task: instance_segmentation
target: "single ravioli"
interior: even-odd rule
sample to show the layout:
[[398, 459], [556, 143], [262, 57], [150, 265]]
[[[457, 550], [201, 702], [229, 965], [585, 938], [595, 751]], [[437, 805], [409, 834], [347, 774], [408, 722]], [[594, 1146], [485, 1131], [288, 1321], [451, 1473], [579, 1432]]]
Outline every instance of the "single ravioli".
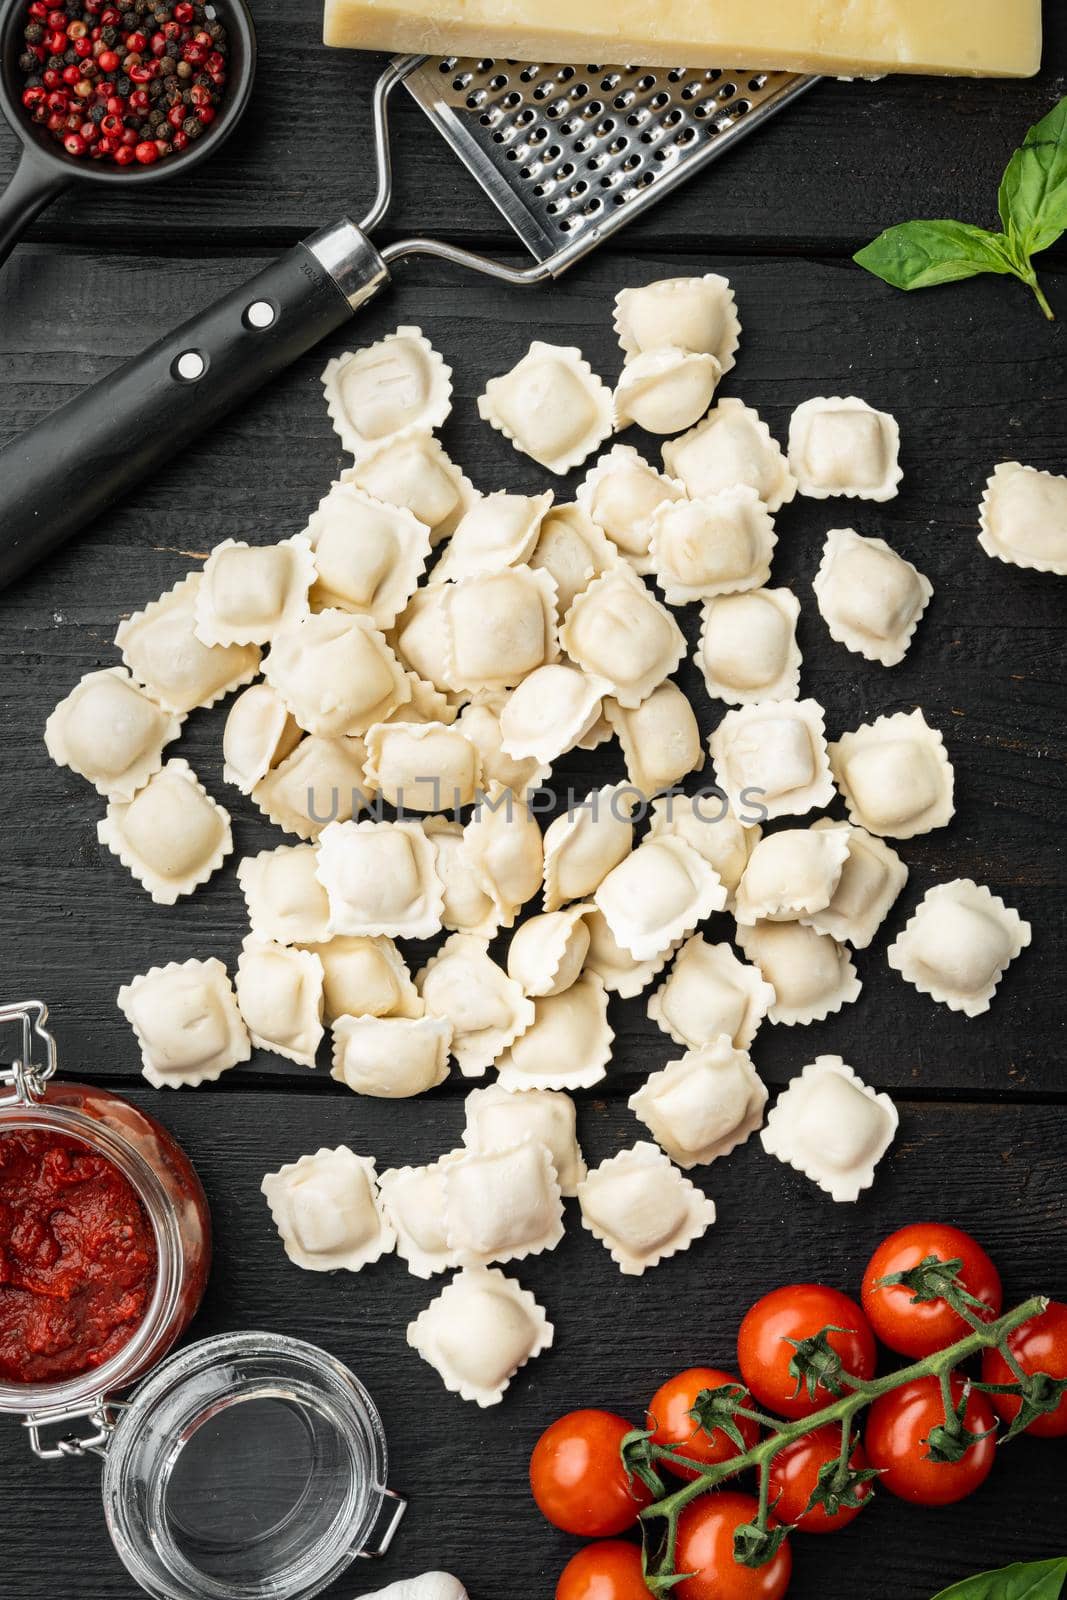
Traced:
[[857, 999], [862, 987], [846, 948], [830, 936], [800, 922], [757, 921], [753, 926], [738, 925], [736, 941], [774, 989], [776, 999], [768, 1013], [770, 1022], [792, 1026], [821, 1021]]
[[559, 658], [554, 583], [546, 570], [535, 571], [522, 564], [497, 572], [481, 573], [444, 586], [444, 687], [470, 694], [516, 687], [533, 669]]
[[429, 1165], [386, 1170], [379, 1177], [379, 1189], [385, 1214], [396, 1235], [398, 1254], [414, 1276], [424, 1279], [457, 1266], [455, 1254], [449, 1250], [445, 1236], [444, 1193], [443, 1178], [446, 1165], [461, 1153], [454, 1152]]
[[224, 964], [213, 958], [153, 967], [118, 990], [117, 1003], [133, 1029], [141, 1050], [143, 1075], [155, 1088], [194, 1086], [217, 1079], [233, 1066], [250, 1058], [251, 1046]]
[[302, 732], [278, 694], [266, 682], [256, 682], [241, 692], [230, 707], [223, 733], [223, 778], [246, 794], [251, 793], [264, 777], [290, 754], [301, 739]]
[[323, 1148], [264, 1176], [261, 1186], [287, 1255], [294, 1264], [310, 1271], [357, 1271], [394, 1249], [395, 1236], [381, 1206], [374, 1159], [356, 1154], [344, 1144], [334, 1149]]
[[435, 867], [443, 889], [442, 925], [448, 931], [469, 933], [485, 939], [493, 938], [499, 928], [502, 912], [492, 894], [483, 887], [483, 881], [472, 855], [465, 846], [463, 825], [454, 819], [438, 816], [422, 818], [422, 826], [434, 850]]
[[593, 371], [578, 349], [533, 341], [526, 355], [509, 372], [490, 380], [478, 401], [479, 415], [511, 441], [515, 448], [554, 473], [562, 474], [579, 464], [612, 433], [614, 419], [611, 393]]
[[637, 707], [627, 708], [608, 696], [603, 702], [608, 734], [614, 733], [619, 740], [630, 785], [644, 800], [676, 785], [688, 773], [702, 768], [705, 760], [698, 722], [691, 702], [677, 683], [668, 679], [657, 687]]
[[934, 592], [929, 580], [881, 539], [863, 538], [852, 529], [833, 529], [828, 532], [821, 563], [812, 585], [818, 606], [833, 639], [856, 653], [888, 667], [903, 661], [917, 626]]
[[616, 445], [602, 456], [587, 473], [577, 492], [578, 505], [615, 545], [621, 555], [640, 575], [653, 571], [653, 560], [650, 547], [653, 519], [658, 509], [666, 503], [685, 500], [686, 491], [683, 484], [655, 470], [632, 446]]
[[412, 426], [390, 436], [365, 451], [355, 465], [341, 473], [340, 482], [351, 482], [377, 500], [410, 510], [417, 520], [430, 529], [431, 543], [435, 545], [452, 532], [476, 496], [473, 485], [449, 456], [429, 429]]
[[584, 590], [593, 579], [616, 564], [621, 558], [617, 547], [578, 503], [552, 505], [540, 524], [536, 542], [527, 559], [532, 570], [546, 570], [556, 585], [557, 616], [561, 621], [576, 596]]
[[196, 596], [195, 627], [196, 637], [206, 646], [264, 644], [281, 628], [297, 623], [309, 614], [309, 591], [317, 573], [308, 540], [300, 535], [270, 545], [254, 546], [229, 538], [213, 548], [206, 562]]
[[518, 1369], [552, 1345], [553, 1329], [534, 1297], [498, 1270], [490, 1268], [468, 1268], [462, 1271], [407, 1329], [407, 1343], [438, 1372], [448, 1390], [484, 1408], [498, 1403]]
[[534, 1020], [534, 1006], [517, 983], [488, 955], [488, 941], [468, 934], [453, 933], [417, 975], [416, 983], [428, 1015], [448, 1019], [452, 1026], [452, 1051], [464, 1077], [479, 1077]]
[[548, 766], [578, 743], [600, 717], [603, 697], [611, 687], [607, 681], [566, 663], [556, 662], [537, 668], [512, 691], [502, 706], [499, 718], [502, 752], [514, 760], [534, 760], [539, 767]]
[[172, 758], [129, 800], [111, 799], [105, 817], [96, 824], [98, 841], [112, 851], [157, 904], [173, 905], [179, 898], [190, 894], [218, 870], [233, 847], [229, 813], [211, 798], [186, 761]]
[[540, 528], [553, 503], [552, 490], [534, 497], [500, 491], [476, 496], [455, 529], [428, 580], [433, 585], [483, 573], [494, 572], [525, 563], [537, 544]]
[[737, 706], [764, 700], [784, 701], [798, 697], [802, 657], [795, 634], [800, 611], [799, 602], [789, 590], [764, 588], [707, 599], [702, 608], [702, 627], [694, 661], [700, 669], [709, 695]]
[[664, 279], [620, 291], [615, 300], [615, 330], [628, 361], [643, 352], [668, 347], [715, 356], [724, 373], [734, 368], [741, 329], [735, 298], [728, 279], [718, 274]]
[[593, 897], [597, 908], [603, 913], [616, 941], [640, 962], [669, 948], [713, 912], [725, 908], [726, 892], [712, 866], [681, 837], [669, 836], [644, 840], [604, 877]]
[[411, 428], [434, 429], [445, 420], [451, 409], [451, 370], [416, 326], [399, 326], [394, 332], [374, 344], [330, 360], [321, 375], [329, 416], [344, 448], [360, 459], [379, 443]]
[[448, 1247], [463, 1266], [484, 1266], [493, 1261], [506, 1262], [556, 1248], [564, 1235], [563, 1208], [559, 1180], [547, 1146], [522, 1141], [506, 1149], [467, 1151], [446, 1165], [443, 1182]]
[[1067, 476], [1054, 474], [1015, 462], [998, 464], [987, 482], [981, 503], [979, 544], [986, 554], [1005, 563], [1036, 571], [1067, 575]]
[[484, 1088], [472, 1090], [465, 1099], [466, 1123], [463, 1136], [465, 1147], [479, 1153], [507, 1150], [524, 1141], [543, 1146], [549, 1151], [563, 1197], [574, 1197], [587, 1171], [577, 1139], [575, 1103], [569, 1094], [560, 1091], [529, 1089], [519, 1092], [507, 1090], [498, 1083]]
[[848, 836], [844, 829], [789, 828], [764, 837], [756, 844], [736, 893], [735, 917], [740, 925], [754, 925], [758, 920], [789, 921], [805, 919], [829, 907], [840, 881], [849, 852]]
[[253, 1045], [312, 1068], [323, 1033], [323, 967], [318, 957], [310, 952], [253, 935], [245, 937], [237, 967], [235, 984], [238, 1005]]
[[554, 819], [544, 834], [544, 908], [551, 913], [569, 901], [582, 900], [593, 894], [610, 871], [620, 863], [633, 847], [634, 831], [632, 816], [636, 798], [625, 785], [606, 785], [582, 797], [581, 801], [569, 800], [567, 810]]
[[829, 819], [821, 819], [812, 825], [814, 830], [839, 830], [846, 835], [848, 851], [838, 883], [826, 907], [803, 915], [798, 919], [856, 949], [868, 947], [902, 890], [908, 878], [908, 869], [893, 849], [882, 840], [859, 828]]
[[672, 793], [653, 802], [650, 829], [651, 837], [674, 835], [681, 837], [702, 855], [718, 874], [727, 892], [726, 910], [732, 909], [734, 895], [753, 849], [763, 833], [757, 823], [739, 820], [730, 807], [725, 795], [717, 789], [690, 796]]
[[606, 681], [619, 704], [633, 709], [675, 670], [686, 651], [686, 641], [670, 611], [662, 605], [630, 567], [621, 564], [596, 578], [573, 602], [560, 630], [559, 640], [570, 657], [588, 673]]
[[393, 721], [373, 725], [366, 734], [365, 788], [377, 792], [400, 812], [457, 811], [473, 803], [479, 791], [481, 768], [479, 752], [458, 726], [432, 722], [413, 723]]
[[845, 734], [828, 748], [833, 775], [848, 807], [851, 822], [873, 834], [905, 840], [948, 824], [954, 814], [954, 773], [945, 750], [943, 735], [928, 725], [920, 708], [912, 712], [884, 716]]
[[605, 1077], [614, 1035], [607, 1018], [607, 993], [599, 975], [587, 969], [574, 984], [557, 994], [534, 998], [534, 1021], [497, 1060], [500, 1086], [509, 1090], [590, 1088]]
[[627, 1103], [674, 1162], [686, 1170], [712, 1162], [743, 1144], [760, 1125], [768, 1093], [746, 1051], [734, 1049], [726, 1037], [721, 1036], [712, 1043], [690, 1051], [651, 1076]]
[[637, 354], [626, 363], [616, 385], [613, 400], [616, 432], [635, 423], [654, 435], [678, 434], [694, 425], [708, 409], [723, 371], [715, 355], [686, 351], [670, 345]]
[[755, 488], [743, 483], [703, 498], [665, 502], [658, 507], [651, 520], [650, 551], [655, 578], [669, 603], [679, 605], [758, 588], [769, 582], [773, 552], [777, 543], [774, 521]]
[[790, 421], [788, 464], [802, 494], [819, 500], [838, 495], [880, 502], [896, 497], [903, 472], [899, 465], [900, 429], [892, 415], [876, 410], [857, 396], [810, 399], [796, 408]]
[[112, 799], [129, 800], [162, 765], [162, 748], [179, 736], [184, 717], [163, 708], [120, 667], [85, 674], [48, 717], [44, 738], [49, 757], [59, 766], [66, 766], [92, 783], [98, 793]]
[[624, 1275], [639, 1276], [663, 1260], [693, 1245], [716, 1220], [716, 1206], [686, 1179], [656, 1145], [642, 1141], [610, 1158], [591, 1171], [579, 1187], [578, 1196], [583, 1226], [604, 1244]]
[[304, 534], [314, 554], [316, 581], [311, 595], [317, 609], [332, 608], [368, 616], [379, 629], [389, 629], [412, 596], [425, 569], [431, 546], [430, 530], [407, 509], [377, 501], [345, 477], [333, 484], [310, 517]]
[[361, 734], [411, 697], [410, 685], [402, 667], [383, 636], [369, 617], [329, 608], [275, 634], [263, 665], [264, 675], [286, 705], [299, 725], [310, 733], [326, 737]]
[[417, 822], [379, 822], [368, 820], [329, 823], [319, 840], [317, 874], [329, 902], [329, 927], [332, 934], [425, 938], [440, 932], [443, 892], [436, 872], [433, 848]]
[[394, 941], [386, 936], [337, 936], [303, 946], [320, 960], [324, 977], [324, 1019], [329, 1024], [340, 1018], [365, 1016], [414, 1018], [421, 1015], [424, 1009], [405, 961]]
[[347, 821], [370, 801], [372, 790], [363, 773], [368, 749], [359, 736], [324, 737], [308, 733], [288, 755], [255, 783], [251, 798], [262, 813], [282, 830], [307, 840], [316, 840], [331, 821]]
[[399, 1099], [421, 1095], [445, 1081], [448, 1075], [452, 1028], [448, 1018], [424, 1015], [419, 1017], [342, 1015], [334, 1019], [331, 1076], [356, 1093], [376, 1098]]
[[544, 848], [541, 831], [534, 814], [523, 800], [496, 782], [489, 786], [465, 827], [463, 837], [464, 852], [480, 886], [496, 905], [500, 927], [512, 927], [520, 908], [538, 891], [544, 868]]
[[589, 949], [590, 938], [584, 915], [592, 908], [588, 904], [578, 903], [564, 909], [532, 916], [522, 923], [512, 936], [507, 957], [508, 973], [529, 997], [558, 994], [571, 987], [579, 977]]
[[598, 977], [607, 993], [617, 994], [625, 1000], [640, 994], [666, 965], [677, 947], [673, 945], [644, 960], [638, 960], [616, 940], [606, 918], [598, 908], [592, 906], [584, 911], [583, 920], [589, 932], [589, 945], [584, 972]]
[[662, 453], [666, 471], [681, 482], [692, 499], [704, 499], [743, 484], [753, 487], [770, 513], [794, 499], [797, 486], [780, 447], [757, 412], [736, 398], [720, 401], [694, 429], [664, 445]]
[[987, 1012], [1006, 968], [1031, 942], [1031, 926], [986, 887], [968, 879], [958, 879], [931, 888], [887, 954], [888, 962], [905, 980], [950, 1009], [973, 1017]]
[[206, 645], [196, 635], [197, 602], [204, 575], [193, 572], [154, 602], [120, 622], [114, 639], [132, 676], [164, 708], [181, 716], [197, 707], [209, 707], [226, 694], [250, 682], [260, 667], [260, 651], [257, 645]]
[[712, 1044], [721, 1036], [726, 1036], [736, 1050], [749, 1048], [760, 1024], [775, 1001], [775, 992], [757, 968], [740, 961], [727, 943], [709, 944], [701, 935], [694, 935], [681, 946], [669, 975], [647, 1002], [647, 1015], [678, 1044], [691, 1050]]
[[318, 877], [318, 851], [315, 845], [278, 846], [241, 859], [237, 868], [237, 880], [245, 899], [252, 933], [283, 944], [319, 943], [330, 937], [330, 915], [327, 894]]
[[754, 814], [762, 821], [785, 815], [799, 815], [831, 804], [834, 791], [824, 732], [824, 711], [813, 699], [790, 700], [764, 700], [727, 713], [709, 737], [709, 747], [718, 783], [738, 817]]
[[874, 1182], [875, 1168], [896, 1135], [899, 1117], [890, 1096], [873, 1091], [840, 1056], [822, 1054], [793, 1078], [771, 1111], [760, 1137], [765, 1151], [809, 1178], [838, 1202], [853, 1202]]

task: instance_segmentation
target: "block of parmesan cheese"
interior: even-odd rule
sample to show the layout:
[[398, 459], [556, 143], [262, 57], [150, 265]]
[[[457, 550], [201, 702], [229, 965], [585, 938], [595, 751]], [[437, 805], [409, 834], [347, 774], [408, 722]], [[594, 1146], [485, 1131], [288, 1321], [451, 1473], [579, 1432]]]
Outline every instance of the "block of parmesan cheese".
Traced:
[[325, 0], [325, 40], [328, 45], [442, 55], [487, 56], [545, 62], [630, 63], [698, 67], [743, 65], [767, 69], [853, 76], [900, 72], [982, 76], [1029, 76], [1039, 69], [1041, 49], [1041, 0]]

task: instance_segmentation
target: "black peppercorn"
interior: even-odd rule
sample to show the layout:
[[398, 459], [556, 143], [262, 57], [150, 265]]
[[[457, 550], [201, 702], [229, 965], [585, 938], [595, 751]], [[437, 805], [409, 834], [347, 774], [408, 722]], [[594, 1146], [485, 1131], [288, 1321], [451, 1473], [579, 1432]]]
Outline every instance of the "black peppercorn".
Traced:
[[64, 62], [62, 55], [52, 55], [48, 57], [46, 65], [50, 70], [61, 71], [65, 63]]
[[[33, 72], [26, 77], [26, 88], [37, 88], [43, 86], [43, 80], [39, 73]], [[34, 58], [34, 66], [37, 66], [36, 58]]]
[[115, 84], [115, 90], [117, 95], [124, 98], [128, 97], [132, 89], [131, 81], [128, 76], [123, 75], [117, 78]]
[[89, 113], [89, 120], [95, 124], [99, 124], [107, 113], [106, 106], [98, 103], [92, 107]]
[[182, 131], [191, 139], [198, 138], [203, 130], [203, 126], [195, 116], [185, 118], [182, 124]]
[[150, 111], [148, 119], [149, 124], [154, 130], [166, 122], [165, 113], [157, 109]]
[[123, 29], [128, 32], [136, 30], [139, 19], [138, 15], [134, 10], [129, 10], [123, 14], [121, 20]]
[[37, 65], [37, 58], [32, 51], [28, 51], [21, 54], [18, 59], [18, 65], [21, 71], [25, 74], [31, 74]]
[[62, 59], [65, 65], [71, 65], [80, 64], [81, 59], [72, 48], [64, 52]]
[[107, 26], [102, 28], [101, 33], [101, 40], [104, 45], [110, 49], [115, 45], [119, 38], [119, 33], [118, 29], [112, 26]]
[[43, 25], [38, 21], [34, 21], [27, 25], [24, 31], [24, 37], [29, 44], [38, 44], [42, 42], [45, 36], [46, 31]]
[[163, 93], [163, 84], [157, 79], [150, 81], [148, 88], [149, 95], [151, 100], [158, 100]]

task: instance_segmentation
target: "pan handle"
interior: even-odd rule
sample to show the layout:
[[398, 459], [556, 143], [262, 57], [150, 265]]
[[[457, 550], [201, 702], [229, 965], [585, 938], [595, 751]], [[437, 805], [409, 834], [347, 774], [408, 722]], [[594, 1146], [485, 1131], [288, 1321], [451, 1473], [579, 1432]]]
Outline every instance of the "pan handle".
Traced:
[[289, 250], [270, 266], [119, 369], [83, 391], [0, 451], [0, 589], [17, 578], [274, 377], [339, 327], [388, 280], [388, 268], [365, 234], [346, 220]]
[[0, 198], [0, 266], [5, 261], [26, 228], [43, 208], [72, 182], [72, 177], [65, 174], [58, 164], [41, 159], [31, 146], [26, 146], [14, 173]]

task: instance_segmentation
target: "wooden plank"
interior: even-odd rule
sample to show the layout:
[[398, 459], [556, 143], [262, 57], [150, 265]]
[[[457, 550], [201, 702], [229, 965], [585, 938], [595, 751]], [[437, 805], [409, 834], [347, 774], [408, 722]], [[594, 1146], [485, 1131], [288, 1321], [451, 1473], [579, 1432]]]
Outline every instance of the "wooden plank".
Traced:
[[[664, 240], [684, 239], [691, 248], [722, 250], [775, 246], [851, 251], [883, 227], [917, 214], [959, 216], [988, 226], [994, 221], [996, 187], [1003, 165], [1027, 128], [1063, 94], [1062, 64], [1067, 55], [1067, 15], [1049, 0], [1044, 72], [1037, 80], [998, 83], [893, 77], [873, 83], [828, 81], [713, 170], [633, 228], [627, 248], [661, 248]], [[261, 56], [256, 91], [244, 123], [218, 157], [190, 177], [129, 196], [75, 191], [52, 206], [34, 227], [34, 238], [135, 249], [156, 241], [185, 241], [198, 258], [205, 240], [250, 245], [262, 240], [291, 241], [342, 214], [365, 212], [374, 190], [370, 161], [370, 94], [385, 57], [327, 50], [321, 44], [318, 4], [294, 8], [279, 0], [259, 0], [255, 11]], [[398, 191], [386, 235], [434, 231], [468, 243], [508, 237], [496, 213], [414, 106], [399, 102], [396, 121]], [[18, 147], [12, 134], [0, 126], [0, 185], [13, 171]]]
[[[859, 1004], [811, 1029], [763, 1027], [755, 1055], [768, 1080], [782, 1082], [818, 1051], [840, 1051], [881, 1086], [1034, 1096], [1062, 1092], [1067, 1000], [1051, 976], [1063, 944], [1065, 895], [1060, 829], [1065, 740], [1061, 595], [1056, 580], [991, 563], [974, 542], [979, 488], [995, 460], [1018, 456], [1063, 471], [1066, 406], [1052, 361], [1055, 337], [1021, 289], [996, 280], [899, 300], [855, 271], [818, 263], [682, 257], [653, 261], [602, 259], [546, 297], [447, 278], [431, 264], [416, 269], [350, 329], [349, 340], [373, 339], [398, 322], [420, 321], [455, 367], [456, 405], [444, 441], [483, 489], [543, 487], [546, 476], [477, 419], [474, 399], [488, 375], [517, 359], [533, 332], [580, 345], [609, 379], [619, 370], [609, 311], [615, 288], [667, 273], [721, 267], [733, 272], [746, 329], [740, 364], [723, 389], [758, 405], [782, 438], [792, 406], [809, 395], [857, 392], [899, 414], [904, 430], [905, 491], [886, 507], [799, 501], [782, 513], [774, 581], [791, 585], [802, 600], [803, 689], [825, 704], [831, 734], [917, 702], [946, 737], [957, 772], [958, 815], [952, 826], [901, 846], [913, 878], [882, 936], [857, 961], [867, 991]], [[119, 984], [153, 963], [215, 953], [233, 965], [246, 924], [231, 867], [184, 905], [157, 908], [94, 839], [102, 802], [76, 777], [49, 764], [40, 739], [47, 712], [83, 672], [117, 660], [111, 644], [115, 622], [172, 584], [223, 536], [268, 540], [296, 530], [344, 461], [321, 400], [321, 351], [44, 568], [4, 595], [0, 607], [0, 687], [8, 779], [0, 788], [9, 928], [0, 957], [3, 992], [40, 991], [56, 1009], [68, 1063], [83, 1072], [135, 1072], [134, 1044], [113, 1000]], [[78, 305], [70, 303], [71, 259], [35, 250], [16, 263], [14, 289], [26, 316], [0, 330], [0, 428], [19, 429], [201, 300], [205, 287], [230, 288], [259, 261], [207, 259], [197, 281], [174, 263], [78, 257]], [[931, 883], [975, 875], [1033, 921], [1035, 947], [1012, 967], [990, 1014], [972, 1022], [924, 999], [886, 968], [884, 949]], [[831, 643], [809, 590], [827, 526], [849, 524], [887, 537], [933, 578], [936, 597], [904, 665], [887, 672]], [[191, 716], [179, 748], [234, 814], [239, 855], [283, 841], [249, 803], [220, 781], [223, 707]], [[623, 1084], [677, 1052], [636, 1001], [612, 1007], [619, 1041], [613, 1070]], [[556, 781], [582, 793], [622, 771], [617, 745], [561, 762]], [[679, 674], [707, 730], [719, 716], [688, 661]], [[258, 1055], [253, 1068], [305, 1081], [304, 1071]], [[682, 621], [695, 638], [699, 608], [688, 607]], [[124, 309], [119, 321], [102, 309], [110, 293]], [[975, 341], [982, 345], [983, 378], [974, 379]]]
[[[393, 1554], [371, 1572], [361, 1567], [328, 1591], [336, 1597], [368, 1592], [393, 1579], [435, 1566], [456, 1571], [476, 1600], [547, 1597], [575, 1543], [540, 1520], [525, 1485], [528, 1452], [544, 1425], [579, 1404], [605, 1405], [636, 1419], [667, 1373], [697, 1362], [733, 1367], [736, 1324], [754, 1298], [790, 1278], [827, 1281], [855, 1294], [867, 1255], [885, 1232], [921, 1215], [948, 1217], [983, 1239], [1002, 1269], [1008, 1304], [1040, 1290], [1067, 1290], [1066, 1218], [1060, 1166], [1067, 1112], [1044, 1109], [904, 1105], [900, 1139], [871, 1192], [856, 1206], [836, 1206], [800, 1177], [766, 1158], [755, 1142], [699, 1175], [720, 1210], [718, 1224], [704, 1241], [640, 1279], [624, 1279], [568, 1206], [568, 1234], [558, 1252], [522, 1262], [513, 1275], [534, 1291], [557, 1325], [555, 1348], [518, 1376], [501, 1407], [485, 1413], [444, 1393], [436, 1374], [405, 1347], [405, 1326], [440, 1289], [407, 1275], [396, 1258], [382, 1261], [359, 1277], [303, 1274], [285, 1260], [258, 1190], [262, 1173], [301, 1153], [345, 1140], [387, 1164], [429, 1160], [459, 1139], [460, 1104], [355, 1102], [344, 1117], [322, 1100], [278, 1094], [224, 1095], [208, 1092], [167, 1096], [161, 1111], [202, 1172], [214, 1210], [217, 1258], [208, 1300], [192, 1334], [261, 1327], [320, 1343], [354, 1369], [381, 1407], [391, 1451], [391, 1481], [412, 1503]], [[795, 1575], [789, 1600], [854, 1600], [860, 1595], [922, 1600], [963, 1574], [1012, 1560], [1061, 1554], [1067, 1499], [1061, 1442], [1025, 1439], [1002, 1452], [990, 1481], [971, 1502], [937, 1511], [912, 1509], [884, 1494], [844, 1539], [794, 1539]], [[0, 1429], [0, 1496], [5, 1507], [5, 1595], [21, 1600], [38, 1590], [45, 1537], [51, 1589], [84, 1600], [117, 1600], [134, 1592], [106, 1542], [97, 1489], [98, 1464], [29, 1465], [21, 1431], [12, 1422]], [[626, 1109], [585, 1096], [580, 1107], [580, 1135], [591, 1162], [614, 1152], [639, 1131]], [[138, 1089], [132, 1097], [160, 1112], [160, 1097]]]

